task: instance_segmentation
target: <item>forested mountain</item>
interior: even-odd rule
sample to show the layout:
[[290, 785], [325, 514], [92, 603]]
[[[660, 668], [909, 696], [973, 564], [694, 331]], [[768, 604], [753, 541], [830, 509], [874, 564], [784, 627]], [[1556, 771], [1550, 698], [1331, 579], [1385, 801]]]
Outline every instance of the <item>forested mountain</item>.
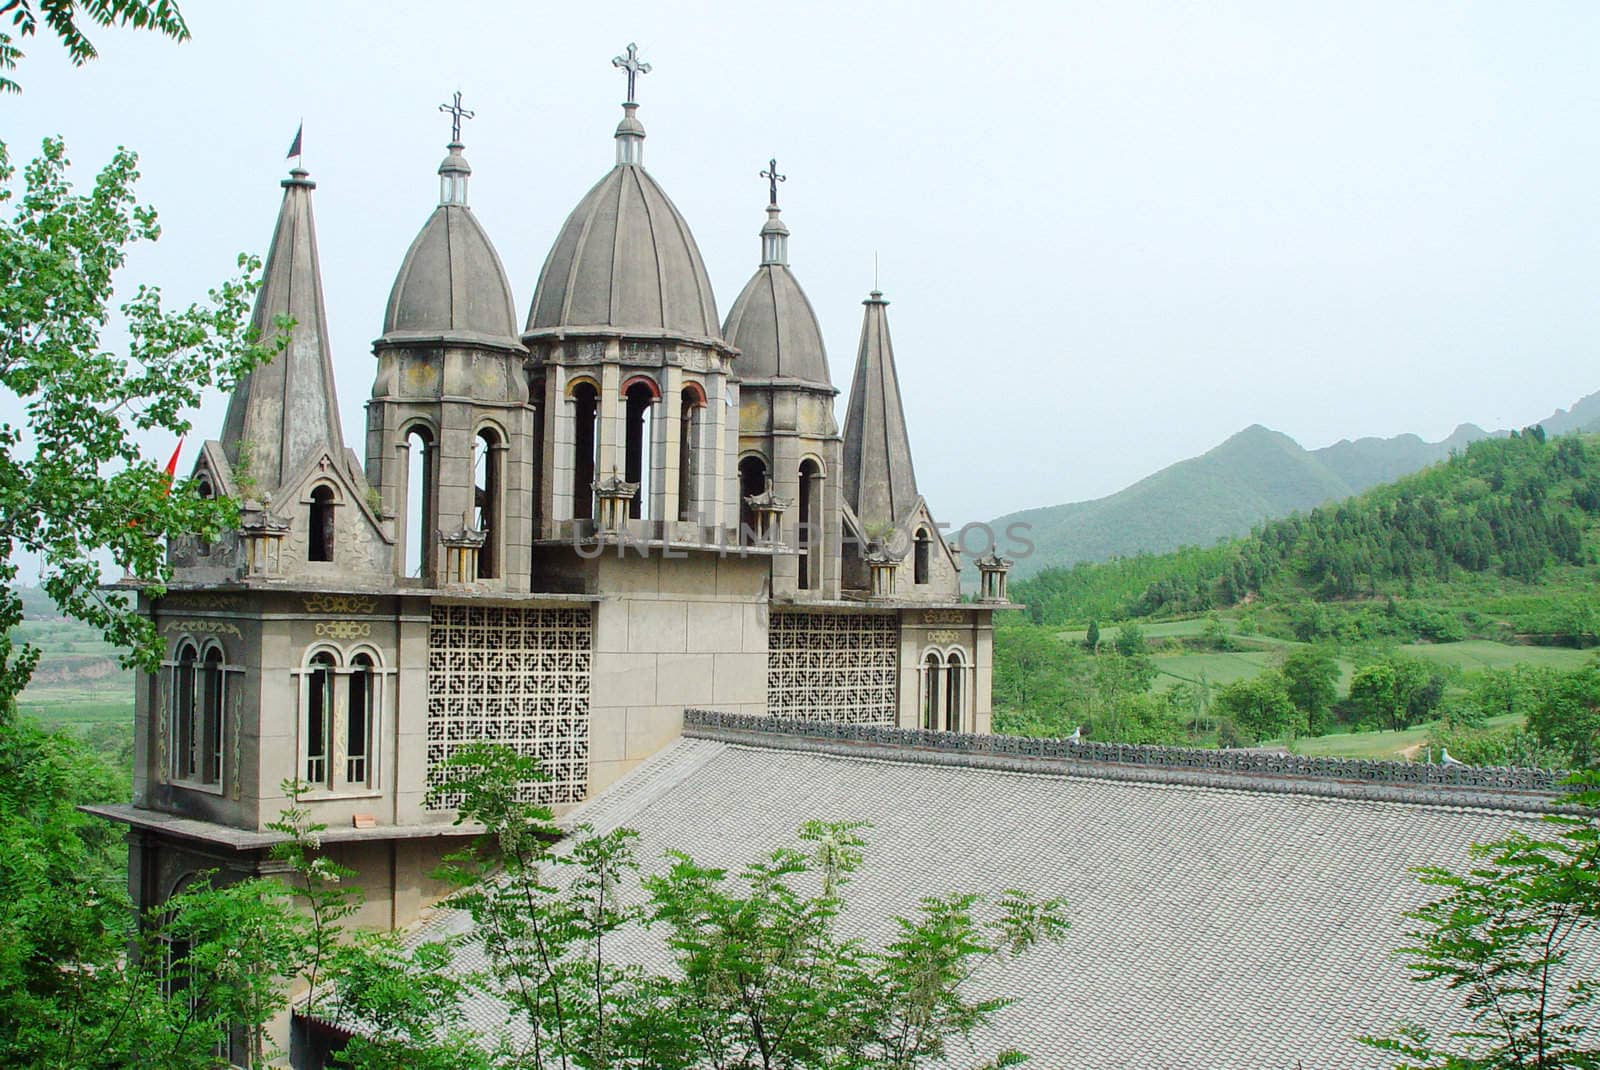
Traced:
[[1196, 613], [1245, 603], [1257, 611], [1328, 613], [1340, 604], [1366, 607], [1387, 595], [1386, 612], [1398, 613], [1396, 597], [1428, 607], [1437, 620], [1406, 625], [1411, 632], [1434, 638], [1456, 638], [1486, 614], [1506, 618], [1496, 623], [1561, 639], [1562, 630], [1578, 629], [1577, 642], [1596, 627], [1597, 546], [1600, 542], [1600, 437], [1571, 435], [1548, 440], [1538, 427], [1507, 438], [1480, 440], [1443, 462], [1350, 499], [1261, 524], [1251, 535], [1222, 545], [1047, 571], [1012, 585], [1015, 599], [1028, 603], [1035, 620], [1048, 623]]
[[[1258, 425], [1245, 429], [1205, 454], [1176, 463], [1116, 493], [1103, 498], [1012, 513], [990, 522], [994, 531], [1004, 533], [1013, 523], [1027, 523], [1035, 551], [1016, 560], [1015, 576], [1026, 577], [1045, 569], [1144, 553], [1162, 553], [1185, 546], [1210, 546], [1220, 539], [1246, 534], [1256, 523], [1339, 500], [1431, 465], [1483, 438], [1508, 436], [1508, 431], [1488, 432], [1472, 424], [1462, 424], [1444, 440], [1430, 443], [1413, 434], [1345, 440], [1317, 450], [1306, 450], [1288, 436]], [[1541, 424], [1552, 437], [1572, 431], [1600, 431], [1600, 393], [1594, 393], [1565, 410], [1559, 409]]]

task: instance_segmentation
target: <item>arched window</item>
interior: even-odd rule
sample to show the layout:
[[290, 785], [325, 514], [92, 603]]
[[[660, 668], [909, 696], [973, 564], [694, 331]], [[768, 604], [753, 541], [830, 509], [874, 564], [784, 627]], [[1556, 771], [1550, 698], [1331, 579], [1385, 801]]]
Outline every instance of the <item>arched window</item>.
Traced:
[[738, 467], [740, 498], [740, 543], [748, 546], [757, 540], [757, 523], [754, 511], [745, 503], [744, 498], [761, 495], [767, 488], [767, 469], [765, 461], [759, 456], [751, 455], [739, 460]]
[[203, 662], [203, 682], [201, 690], [201, 711], [199, 729], [199, 779], [203, 784], [214, 785], [222, 783], [226, 675], [223, 667], [224, 657], [221, 647], [213, 646], [206, 652]]
[[594, 515], [594, 493], [596, 446], [596, 420], [598, 408], [598, 393], [592, 383], [580, 382], [572, 391], [574, 410], [574, 448], [572, 498], [572, 514], [575, 519], [592, 519]]
[[312, 657], [307, 682], [307, 699], [305, 709], [303, 779], [315, 788], [330, 787], [330, 764], [333, 724], [335, 663], [332, 655], [323, 650]]
[[798, 588], [813, 589], [821, 586], [822, 558], [822, 533], [819, 517], [821, 469], [815, 460], [807, 459], [800, 465], [797, 537], [798, 559]]
[[624, 478], [627, 482], [639, 484], [629, 508], [629, 518], [638, 519], [649, 516], [648, 504], [653, 490], [651, 483], [653, 475], [651, 449], [654, 428], [653, 423], [654, 402], [658, 394], [652, 383], [641, 379], [633, 382], [625, 391], [625, 453]]
[[500, 539], [501, 495], [503, 455], [499, 436], [493, 429], [483, 428], [477, 435], [474, 445], [475, 488], [474, 495], [475, 527], [486, 535], [478, 556], [478, 578], [492, 578], [498, 575], [499, 557], [497, 550]]
[[700, 459], [699, 446], [702, 433], [702, 417], [705, 407], [704, 395], [695, 384], [690, 384], [681, 391], [678, 454], [678, 520], [683, 521], [694, 521], [697, 511], [696, 488], [698, 484]]
[[312, 490], [309, 508], [308, 560], [316, 562], [331, 562], [334, 558], [335, 509], [333, 491], [329, 486], [321, 485]]
[[435, 454], [432, 436], [426, 428], [414, 425], [406, 434], [406, 485], [404, 543], [404, 576], [412, 578], [424, 578], [432, 567], [432, 542], [435, 530], [433, 493]]
[[345, 779], [352, 786], [371, 786], [372, 752], [375, 718], [377, 678], [371, 656], [361, 653], [352, 659], [348, 680], [345, 733]]
[[[208, 475], [202, 473], [197, 480], [197, 496], [202, 500], [210, 500], [215, 496], [213, 487]], [[209, 555], [212, 544], [208, 539], [197, 537], [196, 540], [198, 552], [203, 555]]]
[[964, 677], [964, 662], [960, 651], [952, 651], [947, 658], [945, 697], [945, 726], [947, 731], [956, 732], [962, 731], [963, 723]]
[[914, 583], [919, 585], [928, 584], [929, 578], [931, 555], [931, 540], [926, 529], [919, 529], [915, 538], [914, 553]]
[[922, 727], [929, 731], [937, 731], [940, 727], [942, 713], [941, 694], [941, 683], [943, 675], [943, 667], [938, 652], [930, 651], [925, 657], [923, 665], [923, 692]]
[[173, 751], [171, 769], [173, 777], [180, 780], [194, 780], [200, 765], [200, 742], [196, 731], [199, 657], [197, 648], [186, 640], [179, 647], [173, 670], [172, 702], [170, 722]]

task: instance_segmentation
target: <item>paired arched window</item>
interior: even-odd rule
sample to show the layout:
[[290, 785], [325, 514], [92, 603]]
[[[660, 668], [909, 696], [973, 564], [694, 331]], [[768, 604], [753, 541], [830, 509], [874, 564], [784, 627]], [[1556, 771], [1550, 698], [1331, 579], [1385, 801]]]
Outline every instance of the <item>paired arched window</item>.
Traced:
[[335, 502], [333, 489], [326, 485], [320, 485], [312, 489], [308, 511], [308, 560], [315, 562], [332, 562], [334, 558], [335, 532]]
[[754, 510], [746, 503], [745, 498], [758, 496], [766, 491], [768, 485], [767, 466], [763, 457], [750, 455], [741, 459], [738, 464], [740, 503], [740, 523], [739, 542], [744, 545], [750, 545], [757, 541], [757, 520]]
[[706, 406], [705, 395], [697, 384], [690, 383], [681, 390], [678, 453], [678, 520], [687, 522], [695, 520], [698, 506], [696, 490], [699, 478], [700, 454], [700, 443], [703, 432], [703, 416]]
[[313, 652], [302, 671], [300, 735], [300, 779], [315, 791], [365, 791], [377, 786], [377, 740], [381, 726], [385, 676], [373, 652], [361, 650], [346, 661], [340, 651], [323, 647]]
[[572, 516], [576, 519], [592, 519], [594, 515], [594, 490], [597, 436], [596, 429], [599, 396], [597, 389], [592, 382], [582, 381], [573, 386], [570, 395], [573, 406], [574, 430], [574, 446], [572, 496]]
[[224, 774], [228, 673], [237, 670], [227, 665], [222, 647], [209, 641], [202, 650], [193, 640], [185, 639], [179, 644], [173, 661], [167, 663], [169, 670], [168, 738], [170, 742], [169, 774], [173, 780], [221, 789]]
[[625, 411], [625, 460], [623, 476], [626, 481], [638, 485], [629, 509], [629, 518], [638, 519], [649, 516], [648, 504], [653, 490], [652, 451], [655, 403], [660, 393], [652, 381], [640, 376], [627, 384], [624, 389]]
[[432, 563], [431, 545], [437, 525], [434, 520], [434, 482], [435, 452], [433, 436], [426, 427], [417, 424], [405, 433], [406, 446], [404, 556], [404, 576], [411, 578], [425, 578]]
[[823, 544], [820, 517], [822, 471], [817, 461], [807, 458], [800, 466], [798, 476], [798, 518], [797, 531], [798, 587], [803, 590], [820, 588], [822, 578]]
[[494, 429], [486, 427], [480, 430], [474, 441], [474, 462], [475, 480], [474, 499], [475, 527], [486, 535], [478, 556], [478, 578], [492, 578], [499, 575], [499, 548], [501, 528], [504, 451], [499, 434]]
[[945, 652], [930, 650], [925, 654], [920, 675], [921, 681], [921, 724], [926, 731], [964, 731], [967, 664], [963, 652], [957, 648]]
[[927, 529], [919, 529], [915, 538], [913, 567], [915, 584], [922, 585], [929, 583], [929, 579], [931, 564], [931, 539]]

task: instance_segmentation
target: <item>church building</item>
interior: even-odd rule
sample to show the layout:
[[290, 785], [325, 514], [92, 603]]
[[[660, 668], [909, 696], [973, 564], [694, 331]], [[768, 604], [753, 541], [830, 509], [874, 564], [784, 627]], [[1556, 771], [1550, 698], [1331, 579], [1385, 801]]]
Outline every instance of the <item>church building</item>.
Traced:
[[286, 179], [253, 323], [269, 341], [280, 316], [294, 320], [284, 349], [237, 384], [218, 437], [205, 443], [192, 473], [202, 489], [243, 503], [238, 531], [172, 544], [173, 583], [143, 604], [167, 644], [163, 669], [138, 683], [134, 804], [104, 811], [131, 826], [130, 887], [142, 908], [161, 903], [200, 870], [245, 877], [267, 865], [268, 825], [293, 801], [327, 826], [327, 848], [359, 873], [366, 925], [403, 926], [442, 891], [427, 876], [459, 834], [448, 799], [427, 797], [440, 763], [468, 741], [497, 741], [537, 758], [550, 779], [528, 790], [560, 811], [592, 798], [680, 736], [686, 709], [968, 734], [990, 731], [992, 614], [1006, 604], [1004, 559], [986, 556], [978, 600], [961, 600], [959, 559], [918, 490], [883, 293], [867, 295], [843, 431], [819, 320], [791, 267], [774, 160], [753, 273], [724, 318], [690, 227], [644, 162], [646, 136], [632, 88], [644, 65], [631, 48], [617, 63], [629, 76], [612, 166], [576, 204], [549, 251], [519, 330], [514, 295], [488, 232], [472, 209], [458, 93], [434, 206], [398, 268], [376, 341], [362, 457], [348, 446], [340, 420], [320, 273], [311, 175], [297, 166]]

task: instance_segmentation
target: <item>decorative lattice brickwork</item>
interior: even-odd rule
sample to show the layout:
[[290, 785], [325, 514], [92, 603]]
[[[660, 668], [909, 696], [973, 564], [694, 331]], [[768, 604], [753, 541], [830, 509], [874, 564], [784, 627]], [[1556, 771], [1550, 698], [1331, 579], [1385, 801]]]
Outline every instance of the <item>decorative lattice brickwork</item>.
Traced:
[[[538, 759], [551, 781], [528, 785], [526, 798], [546, 804], [578, 802], [586, 796], [591, 655], [591, 614], [589, 608], [562, 609], [455, 606], [434, 606], [429, 637], [427, 750], [430, 785], [440, 763], [462, 744], [482, 740], [502, 743]], [[440, 806], [455, 806], [459, 798], [441, 798]]]
[[770, 618], [767, 698], [769, 713], [777, 718], [845, 724], [893, 725], [897, 720], [898, 619], [892, 615], [800, 613], [774, 612]]

